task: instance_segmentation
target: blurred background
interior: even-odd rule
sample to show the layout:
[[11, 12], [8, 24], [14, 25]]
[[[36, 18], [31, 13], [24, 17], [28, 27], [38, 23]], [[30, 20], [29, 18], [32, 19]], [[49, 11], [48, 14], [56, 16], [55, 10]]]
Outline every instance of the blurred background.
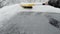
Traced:
[[23, 2], [45, 2], [49, 0], [0, 0], [0, 8], [2, 8], [4, 6], [15, 4]]

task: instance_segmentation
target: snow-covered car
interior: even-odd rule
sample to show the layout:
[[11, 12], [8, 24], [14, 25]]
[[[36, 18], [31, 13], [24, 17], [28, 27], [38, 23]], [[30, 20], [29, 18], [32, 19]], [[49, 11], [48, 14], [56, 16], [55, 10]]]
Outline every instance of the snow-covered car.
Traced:
[[1, 22], [0, 27], [0, 34], [60, 34], [60, 29], [59, 31], [60, 27], [60, 9], [58, 8], [53, 7], [48, 5], [36, 5], [32, 7], [34, 8], [30, 9], [24, 9], [24, 8], [19, 5], [21, 4], [16, 4], [14, 5], [6, 6], [0, 9], [0, 24]]

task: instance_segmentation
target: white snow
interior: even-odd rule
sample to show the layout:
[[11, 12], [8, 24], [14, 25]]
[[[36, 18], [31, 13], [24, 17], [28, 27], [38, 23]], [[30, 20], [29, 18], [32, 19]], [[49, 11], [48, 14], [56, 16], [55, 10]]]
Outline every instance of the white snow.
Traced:
[[[57, 12], [57, 13], [60, 13], [60, 9], [49, 6], [43, 6], [43, 5], [39, 5], [39, 6], [33, 6], [33, 9], [25, 9], [21, 7], [20, 4], [15, 4], [15, 5], [6, 6], [0, 9], [0, 17], [4, 18], [2, 16], [4, 16], [5, 17], [6, 15], [11, 16], [18, 13], [17, 12], [21, 12], [21, 11], [34, 11], [34, 12]], [[59, 11], [59, 12], [58, 12]], [[5, 15], [5, 16], [4, 15]]]
[[45, 6], [41, 5], [37, 6], [38, 5], [34, 6], [33, 5], [33, 9], [25, 9], [20, 6], [20, 4], [13, 4], [15, 5], [6, 6], [0, 9], [0, 23], [4, 21], [4, 20], [8, 20], [12, 17], [20, 12], [25, 11], [29, 12], [27, 11], [39, 12], [49, 12], [60, 13], [60, 9], [56, 8], [46, 5]]
[[[3, 25], [2, 25], [6, 21], [10, 20], [10, 18], [14, 17], [15, 15], [17, 15], [18, 13], [20, 13], [20, 12], [53, 12], [53, 13], [60, 13], [60, 9], [52, 7], [51, 6], [45, 5], [45, 6], [41, 5], [38, 6], [36, 5], [36, 6], [33, 6], [33, 9], [25, 9], [20, 6], [20, 4], [15, 4], [15, 5], [6, 6], [0, 9], [0, 22], [1, 24], [0, 24], [1, 26], [0, 27], [3, 27]], [[31, 27], [31, 31], [33, 30], [33, 31], [37, 29], [37, 31], [40, 31], [40, 30], [38, 30], [40, 26], [39, 25], [41, 25], [42, 24], [42, 28], [41, 29], [43, 28], [43, 30], [41, 32], [42, 32], [42, 34], [44, 34], [45, 32], [47, 33], [48, 32], [48, 34], [51, 32], [51, 31], [53, 32], [57, 32], [58, 33], [57, 31], [59, 30], [55, 29], [55, 27], [53, 27], [51, 28], [51, 25], [48, 25], [48, 26], [46, 24], [48, 24], [48, 23], [43, 23], [43, 21], [45, 22], [44, 19], [46, 19], [44, 16], [38, 17], [38, 16], [33, 16], [33, 17], [31, 15], [29, 17], [27, 16], [28, 19], [25, 18], [24, 17], [21, 17], [23, 21], [23, 18], [24, 18], [24, 19], [26, 23], [22, 24], [21, 26], [24, 26], [26, 30], [26, 27], [29, 28]], [[50, 28], [51, 28], [51, 31], [50, 32], [46, 29], [46, 27], [49, 27], [49, 30], [50, 30]], [[40, 20], [38, 20], [39, 18], [43, 20], [41, 23], [41, 24], [39, 23], [40, 22]], [[34, 24], [33, 20], [35, 19], [35, 22], [38, 22], [38, 23], [36, 23]], [[33, 27], [36, 24], [36, 26], [34, 28]], [[39, 26], [39, 27], [36, 28], [36, 26]], [[52, 31], [52, 29], [54, 29], [54, 31]], [[48, 31], [46, 32], [45, 29]], [[30, 30], [30, 29], [27, 30], [27, 31]], [[38, 17], [38, 19], [36, 17]], [[26, 25], [24, 26], [24, 24]], [[45, 25], [47, 26], [45, 27]], [[46, 13], [43, 13], [46, 14]], [[30, 19], [30, 18], [32, 18]], [[31, 20], [29, 21], [29, 20]], [[31, 23], [30, 22], [31, 21]], [[45, 27], [45, 29], [44, 28]], [[34, 17], [35, 17], [35, 18]], [[42, 18], [43, 18], [43, 19]], [[18, 20], [18, 19], [17, 19]], [[25, 19], [26, 19], [26, 20]], [[28, 20], [29, 19], [29, 20]], [[33, 20], [32, 19], [33, 19]], [[37, 20], [36, 19], [37, 19]], [[27, 20], [28, 20], [28, 21]], [[38, 21], [37, 21], [38, 20]], [[15, 21], [16, 22], [16, 21]], [[38, 21], [39, 21], [39, 22]], [[29, 22], [29, 23], [28, 22]], [[19, 24], [19, 23], [18, 23]], [[33, 24], [32, 23], [33, 23]], [[42, 23], [43, 23], [43, 24]], [[32, 24], [32, 25], [31, 24]], [[34, 25], [33, 24], [34, 24]], [[45, 24], [45, 25], [44, 24]], [[29, 26], [28, 25], [29, 25]], [[30, 25], [31, 25], [31, 26]], [[32, 27], [31, 27], [32, 26]], [[23, 29], [24, 29], [24, 28]], [[32, 28], [33, 28], [33, 29]], [[35, 28], [35, 29], [34, 29]], [[44, 32], [44, 33], [43, 33]]]

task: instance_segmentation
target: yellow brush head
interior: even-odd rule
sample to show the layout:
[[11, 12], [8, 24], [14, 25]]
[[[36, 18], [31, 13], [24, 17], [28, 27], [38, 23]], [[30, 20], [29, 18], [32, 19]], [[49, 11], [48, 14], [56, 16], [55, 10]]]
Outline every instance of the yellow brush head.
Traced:
[[26, 7], [30, 6], [34, 6], [34, 3], [24, 3], [20, 5], [22, 6], [26, 6]]

